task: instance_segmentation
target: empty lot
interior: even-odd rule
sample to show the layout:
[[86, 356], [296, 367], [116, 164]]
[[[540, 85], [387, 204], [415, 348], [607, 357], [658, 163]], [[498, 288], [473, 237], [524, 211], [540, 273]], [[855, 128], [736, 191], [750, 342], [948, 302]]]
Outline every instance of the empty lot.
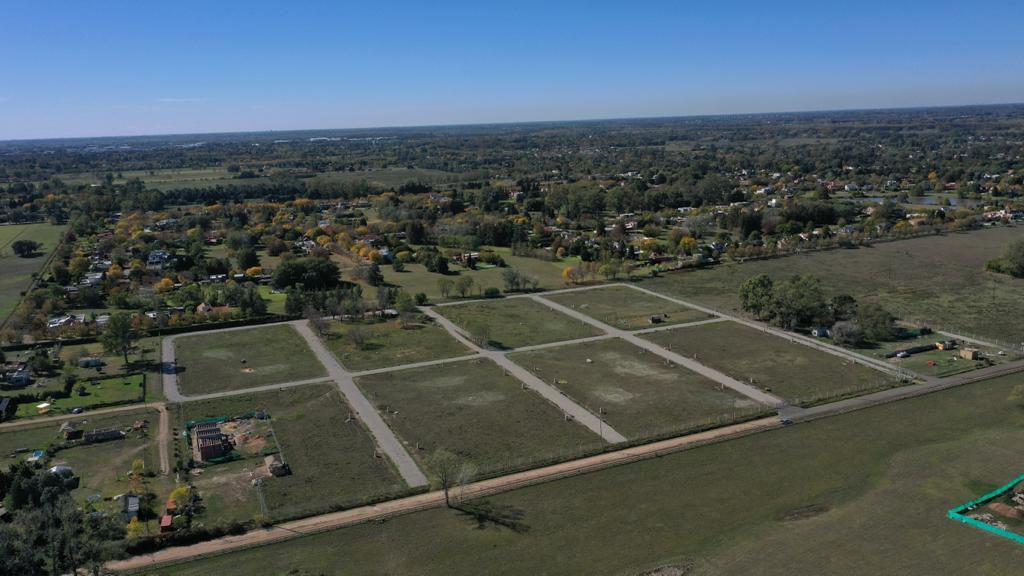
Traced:
[[241, 330], [230, 330], [178, 337], [175, 342], [179, 387], [183, 394], [195, 395], [241, 389], [326, 376], [326, 371], [308, 348], [301, 336], [290, 326], [282, 324]]
[[429, 457], [436, 449], [443, 448], [471, 463], [481, 472], [486, 473], [555, 458], [564, 459], [579, 454], [581, 450], [601, 445], [603, 441], [581, 425], [564, 419], [560, 411], [490, 361], [481, 359], [357, 378], [357, 384], [380, 411], [387, 422], [405, 443], [408, 450], [429, 468]]
[[506, 349], [593, 336], [601, 334], [596, 328], [560, 313], [528, 298], [515, 298], [503, 300], [480, 301], [457, 305], [438, 307], [438, 311], [471, 335], [478, 343], [500, 349]]
[[[626, 330], [649, 328], [656, 325], [669, 325], [705, 320], [711, 318], [709, 314], [636, 290], [622, 286], [611, 286], [603, 288], [547, 295], [544, 298], [574, 309], [609, 325]], [[657, 324], [651, 321], [652, 316], [658, 316]]]
[[407, 328], [402, 328], [399, 321], [355, 323], [346, 323], [331, 321], [323, 338], [328, 348], [349, 371], [360, 371], [460, 356], [472, 353], [442, 328], [431, 321], [424, 321], [413, 324]]
[[887, 374], [750, 327], [733, 322], [722, 322], [703, 326], [685, 327], [642, 335], [643, 338], [716, 369], [738, 380], [757, 386], [796, 403], [805, 404], [828, 398], [894, 385], [896, 381]]
[[512, 360], [562, 391], [592, 412], [598, 414], [615, 429], [632, 439], [661, 435], [676, 431], [680, 432], [745, 415], [759, 409], [760, 405], [700, 375], [645, 351], [627, 342], [615, 339], [511, 354]]

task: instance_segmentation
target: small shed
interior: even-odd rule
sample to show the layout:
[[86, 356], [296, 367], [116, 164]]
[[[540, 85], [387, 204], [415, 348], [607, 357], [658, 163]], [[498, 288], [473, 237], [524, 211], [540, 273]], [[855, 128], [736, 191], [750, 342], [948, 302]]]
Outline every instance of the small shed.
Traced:
[[270, 474], [276, 477], [285, 476], [290, 474], [290, 468], [282, 460], [279, 454], [272, 454], [274, 455], [269, 455], [264, 458], [265, 463]]
[[820, 338], [824, 338], [831, 337], [831, 329], [826, 326], [819, 326], [812, 329], [811, 332], [812, 336]]
[[967, 360], [979, 360], [981, 357], [981, 353], [978, 348], [970, 347], [964, 347], [959, 352], [960, 357]]
[[166, 514], [161, 517], [160, 524], [160, 532], [165, 533], [169, 532], [173, 530], [173, 518], [170, 514]]

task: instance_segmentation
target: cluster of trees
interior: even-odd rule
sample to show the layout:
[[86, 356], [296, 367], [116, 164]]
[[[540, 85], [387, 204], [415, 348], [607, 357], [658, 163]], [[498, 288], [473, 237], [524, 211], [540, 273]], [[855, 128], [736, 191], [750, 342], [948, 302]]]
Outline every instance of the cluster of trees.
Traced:
[[115, 517], [105, 514], [93, 514], [86, 510], [81, 510], [70, 494], [72, 488], [69, 479], [25, 463], [10, 466], [7, 472], [0, 471], [0, 501], [6, 501], [14, 519], [9, 523], [0, 523], [0, 575], [35, 576], [79, 573], [84, 571], [97, 576], [103, 572], [103, 564], [122, 555], [126, 547], [124, 526]]
[[763, 274], [748, 279], [740, 287], [740, 298], [743, 309], [758, 319], [788, 329], [824, 326], [831, 327], [834, 340], [838, 343], [857, 346], [865, 341], [883, 341], [895, 339], [899, 334], [895, 317], [881, 306], [873, 303], [858, 303], [851, 295], [843, 294], [828, 297], [819, 279], [811, 275], [795, 275], [780, 282], [773, 281], [771, 277]]
[[1016, 240], [1008, 246], [1003, 256], [989, 261], [986, 266], [989, 270], [999, 273], [1008, 274], [1017, 278], [1024, 278], [1024, 240]]

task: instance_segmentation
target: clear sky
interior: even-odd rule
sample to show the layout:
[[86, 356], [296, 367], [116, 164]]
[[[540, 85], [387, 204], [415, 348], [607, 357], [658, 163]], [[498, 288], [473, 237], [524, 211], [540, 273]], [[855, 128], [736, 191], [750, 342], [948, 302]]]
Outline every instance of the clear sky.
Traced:
[[841, 1], [628, 0], [386, 1], [143, 1], [11, 0], [0, 8], [0, 139], [319, 128], [334, 128], [941, 105], [1024, 101], [1024, 1], [933, 0]]

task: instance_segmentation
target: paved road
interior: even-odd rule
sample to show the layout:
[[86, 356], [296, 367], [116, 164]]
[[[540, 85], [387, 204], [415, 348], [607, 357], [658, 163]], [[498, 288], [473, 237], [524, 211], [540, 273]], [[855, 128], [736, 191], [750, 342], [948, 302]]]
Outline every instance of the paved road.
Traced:
[[306, 321], [300, 320], [292, 322], [293, 326], [306, 341], [308, 345], [336, 383], [349, 405], [367, 427], [376, 440], [379, 447], [392, 461], [407, 484], [412, 487], [428, 485], [427, 478], [407, 451], [370, 402], [353, 382], [352, 375], [342, 367], [316, 334], [310, 329]]
[[739, 393], [760, 403], [774, 407], [786, 407], [786, 402], [782, 399], [757, 388], [739, 381], [727, 375], [674, 352], [665, 349], [652, 342], [638, 337], [633, 333], [610, 326], [587, 315], [537, 295], [533, 295], [534, 300], [565, 314], [580, 320], [598, 328], [609, 334], [627, 341], [641, 348], [693, 371], [734, 390]]
[[[420, 311], [433, 318], [455, 338], [468, 347], [499, 365], [507, 372], [557, 406], [565, 413], [610, 443], [617, 443], [625, 441], [626, 437], [619, 433], [597, 416], [575, 402], [560, 391], [532, 374], [507, 358], [506, 351], [483, 349], [470, 339], [452, 322], [431, 308], [422, 307]], [[567, 341], [551, 345], [567, 345]], [[589, 341], [595, 338], [585, 338], [580, 340]]]
[[[234, 536], [230, 536], [186, 546], [167, 548], [154, 553], [138, 556], [107, 564], [108, 569], [118, 571], [147, 571], [160, 564], [190, 560], [198, 557], [229, 552], [233, 550], [277, 542], [424, 509], [441, 507], [445, 504], [443, 492], [435, 491], [373, 505], [296, 520]], [[478, 498], [537, 484], [665, 455], [695, 447], [777, 428], [779, 424], [777, 418], [766, 418], [644, 445], [618, 450], [580, 459], [469, 484], [460, 490], [462, 499]]]

